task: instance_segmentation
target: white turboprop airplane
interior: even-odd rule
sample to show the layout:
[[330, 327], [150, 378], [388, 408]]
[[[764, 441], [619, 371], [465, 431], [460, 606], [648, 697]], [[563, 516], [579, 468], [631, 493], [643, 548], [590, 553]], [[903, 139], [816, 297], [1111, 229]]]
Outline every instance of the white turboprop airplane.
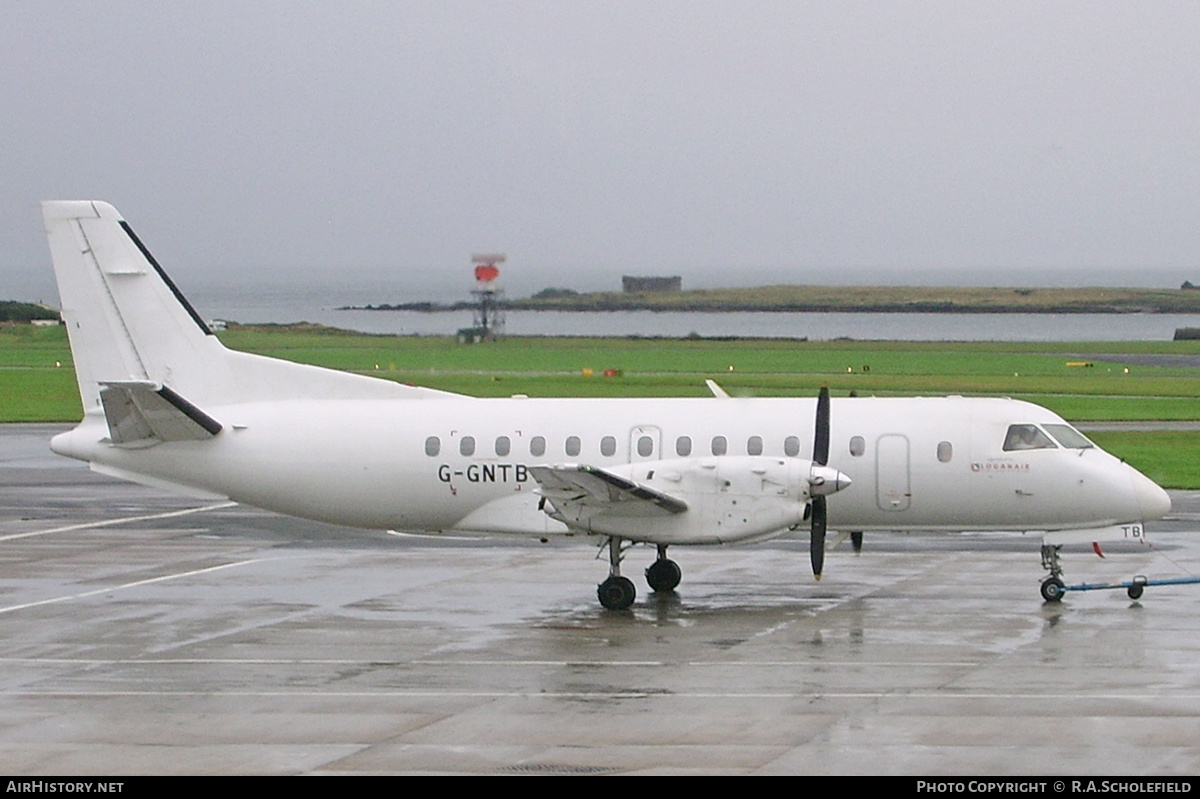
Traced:
[[801, 527], [810, 527], [812, 568], [821, 577], [827, 525], [850, 532], [858, 549], [863, 531], [1035, 531], [1042, 534], [1043, 598], [1057, 602], [1065, 589], [1058, 552], [1064, 543], [1143, 538], [1143, 521], [1160, 518], [1171, 508], [1167, 494], [1150, 479], [1095, 446], [1057, 415], [1036, 405], [1007, 399], [875, 398], [759, 399], [730, 398], [711, 381], [712, 399], [480, 399], [228, 350], [217, 339], [114, 207], [100, 201], [44, 202], [43, 212], [85, 413], [79, 426], [52, 439], [54, 452], [82, 460], [101, 473], [206, 498], [224, 498], [286, 514], [342, 525], [393, 530], [596, 536], [609, 551], [609, 575], [597, 592], [606, 609], [629, 608], [636, 588], [619, 570], [626, 548], [633, 543], [656, 544], [658, 557], [644, 573], [652, 590], [669, 592], [681, 581], [680, 568], [665, 556], [670, 545], [759, 542]]

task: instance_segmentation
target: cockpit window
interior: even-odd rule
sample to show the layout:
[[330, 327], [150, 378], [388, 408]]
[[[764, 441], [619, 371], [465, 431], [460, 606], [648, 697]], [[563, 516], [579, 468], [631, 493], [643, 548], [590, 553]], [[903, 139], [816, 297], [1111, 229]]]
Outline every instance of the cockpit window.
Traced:
[[1035, 425], [1029, 424], [1014, 424], [1009, 427], [1003, 446], [1003, 451], [1010, 451], [1057, 448], [1049, 436]]
[[1094, 448], [1094, 444], [1072, 426], [1065, 424], [1045, 424], [1044, 427], [1064, 448], [1081, 449]]

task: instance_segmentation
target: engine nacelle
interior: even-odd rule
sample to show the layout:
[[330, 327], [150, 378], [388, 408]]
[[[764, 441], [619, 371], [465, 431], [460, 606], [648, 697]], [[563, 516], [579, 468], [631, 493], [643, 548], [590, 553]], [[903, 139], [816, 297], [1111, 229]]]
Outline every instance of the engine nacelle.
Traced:
[[804, 522], [806, 506], [815, 494], [831, 494], [848, 486], [851, 480], [837, 470], [802, 459], [746, 456], [726, 456], [648, 461], [607, 468], [606, 472], [626, 478], [637, 485], [687, 504], [685, 510], [674, 510], [637, 496], [634, 488], [627, 500], [616, 492], [606, 500], [590, 501], [586, 498], [569, 501], [553, 498], [553, 517], [579, 530], [633, 540], [661, 544], [712, 544], [764, 539], [778, 535]]

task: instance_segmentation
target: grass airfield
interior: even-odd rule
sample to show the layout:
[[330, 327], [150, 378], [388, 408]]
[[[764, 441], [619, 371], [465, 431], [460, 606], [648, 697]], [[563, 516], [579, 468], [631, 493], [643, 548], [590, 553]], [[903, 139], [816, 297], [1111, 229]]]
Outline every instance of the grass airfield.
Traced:
[[[465, 346], [448, 337], [377, 336], [306, 325], [234, 327], [220, 334], [223, 343], [235, 349], [482, 397], [522, 394], [541, 397], [710, 396], [704, 379], [713, 378], [734, 396], [811, 396], [826, 382], [834, 395], [925, 396], [954, 394], [1021, 398], [1043, 405], [1074, 422], [1148, 421], [1200, 422], [1200, 341], [1122, 342], [934, 342], [525, 337]], [[76, 421], [81, 410], [64, 327], [0, 324], [0, 422]], [[1089, 437], [1168, 488], [1200, 488], [1200, 430], [1098, 431]], [[604, 377], [605, 370], [616, 370], [620, 376]]]

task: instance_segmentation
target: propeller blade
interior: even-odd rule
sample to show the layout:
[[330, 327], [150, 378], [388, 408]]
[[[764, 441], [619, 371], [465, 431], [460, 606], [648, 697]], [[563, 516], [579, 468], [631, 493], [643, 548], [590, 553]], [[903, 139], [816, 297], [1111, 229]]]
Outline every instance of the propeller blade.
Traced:
[[812, 497], [812, 520], [810, 544], [810, 556], [814, 577], [819, 581], [822, 573], [825, 553], [826, 523], [826, 497], [822, 495]]
[[[827, 511], [826, 496], [822, 493], [811, 496], [811, 522], [810, 557], [814, 577], [820, 581], [824, 563], [827, 520]], [[823, 385], [819, 392], [816, 409], [813, 455], [813, 463], [823, 467], [827, 465], [830, 445], [830, 398], [828, 385]]]
[[828, 385], [823, 385], [820, 390], [817, 402], [814, 441], [813, 462], [824, 467], [828, 463], [830, 440], [830, 397]]

